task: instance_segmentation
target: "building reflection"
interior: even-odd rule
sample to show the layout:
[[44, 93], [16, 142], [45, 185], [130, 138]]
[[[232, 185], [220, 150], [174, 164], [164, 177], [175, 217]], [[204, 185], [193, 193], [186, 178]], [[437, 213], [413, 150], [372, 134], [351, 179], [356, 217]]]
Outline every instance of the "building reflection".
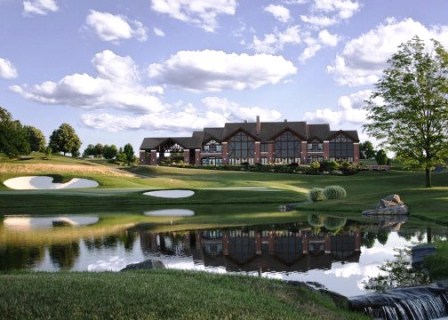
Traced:
[[146, 231], [140, 231], [140, 239], [143, 252], [147, 255], [169, 255], [192, 256], [195, 262], [212, 267], [225, 267], [226, 271], [289, 272], [296, 271], [303, 272], [313, 269], [330, 269], [332, 263], [336, 261], [351, 262], [358, 262], [360, 257], [361, 239], [362, 239], [360, 230], [340, 231], [336, 233], [328, 231], [316, 231], [310, 228], [299, 229], [295, 228], [282, 229], [262, 228], [251, 229], [246, 228], [213, 230], [206, 230], [177, 233], [157, 233]]

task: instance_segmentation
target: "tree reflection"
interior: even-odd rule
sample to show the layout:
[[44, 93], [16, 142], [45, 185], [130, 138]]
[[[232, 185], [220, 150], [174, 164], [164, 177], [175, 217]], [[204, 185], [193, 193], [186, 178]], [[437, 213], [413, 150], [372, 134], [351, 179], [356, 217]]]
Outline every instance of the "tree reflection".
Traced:
[[383, 292], [388, 289], [401, 287], [421, 285], [430, 283], [430, 277], [422, 271], [412, 267], [409, 261], [410, 249], [397, 249], [396, 260], [387, 262], [381, 266], [379, 268], [382, 273], [375, 277], [370, 278], [363, 283], [365, 288], [365, 289]]
[[50, 246], [49, 251], [50, 256], [53, 264], [61, 269], [71, 269], [74, 265], [76, 261], [79, 256], [80, 248], [78, 242], [74, 242], [69, 244], [59, 244]]
[[43, 260], [44, 254], [44, 248], [36, 247], [19, 247], [9, 246], [11, 247], [1, 248], [0, 251], [0, 270], [8, 270], [23, 269], [27, 267], [35, 265], [39, 262]]
[[386, 244], [388, 239], [389, 233], [388, 231], [384, 229], [380, 229], [377, 234], [377, 238], [380, 244], [384, 245]]

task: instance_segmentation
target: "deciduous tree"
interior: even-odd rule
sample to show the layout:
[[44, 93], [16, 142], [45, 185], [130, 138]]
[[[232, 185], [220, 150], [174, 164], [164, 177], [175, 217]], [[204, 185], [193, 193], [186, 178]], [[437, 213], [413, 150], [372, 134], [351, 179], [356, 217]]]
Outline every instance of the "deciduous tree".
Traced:
[[67, 153], [78, 154], [81, 146], [81, 141], [77, 135], [73, 127], [66, 123], [63, 123], [58, 129], [54, 130], [50, 137], [50, 141], [49, 144], [53, 151], [54, 152], [63, 152], [64, 156]]
[[399, 46], [398, 50], [388, 61], [389, 67], [384, 70], [382, 78], [377, 82], [376, 87], [367, 103], [368, 123], [364, 126], [368, 134], [378, 139], [386, 149], [396, 152], [397, 159], [409, 166], [424, 168], [426, 174], [426, 186], [431, 188], [431, 170], [436, 166], [445, 162], [448, 153], [448, 52], [439, 42], [432, 40], [431, 45], [432, 49], [428, 50], [423, 41], [416, 36], [409, 41]]

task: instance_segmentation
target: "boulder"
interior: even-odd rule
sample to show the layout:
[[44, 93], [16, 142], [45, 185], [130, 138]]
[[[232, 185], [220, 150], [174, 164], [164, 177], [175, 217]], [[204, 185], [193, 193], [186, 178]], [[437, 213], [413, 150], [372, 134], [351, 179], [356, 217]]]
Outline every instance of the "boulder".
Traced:
[[380, 200], [374, 209], [369, 209], [362, 212], [363, 215], [407, 215], [409, 212], [407, 205], [404, 204], [399, 195], [395, 194], [392, 194]]
[[154, 259], [149, 259], [141, 262], [127, 265], [126, 267], [120, 270], [121, 272], [125, 271], [134, 270], [140, 270], [159, 269], [164, 269], [165, 267], [162, 262], [162, 261]]

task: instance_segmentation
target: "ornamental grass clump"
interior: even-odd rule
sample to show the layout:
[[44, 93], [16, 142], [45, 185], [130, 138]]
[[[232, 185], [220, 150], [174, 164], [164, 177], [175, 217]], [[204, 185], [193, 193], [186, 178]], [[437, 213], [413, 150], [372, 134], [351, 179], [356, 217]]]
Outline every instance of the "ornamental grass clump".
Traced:
[[310, 190], [308, 196], [310, 201], [315, 202], [322, 201], [326, 200], [326, 197], [323, 191], [325, 190], [321, 188], [314, 188]]
[[343, 187], [336, 185], [331, 185], [333, 186], [328, 186], [323, 189], [323, 193], [326, 199], [341, 199], [346, 197], [347, 195], [346, 191]]

